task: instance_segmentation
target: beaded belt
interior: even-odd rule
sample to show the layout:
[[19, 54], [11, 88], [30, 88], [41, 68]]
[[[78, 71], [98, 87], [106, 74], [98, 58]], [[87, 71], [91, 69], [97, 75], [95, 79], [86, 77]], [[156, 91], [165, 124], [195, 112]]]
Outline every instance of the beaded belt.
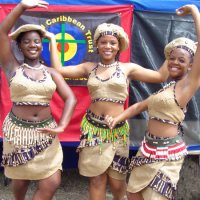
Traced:
[[[84, 117], [83, 118], [81, 124], [81, 131], [82, 133], [80, 137], [80, 145], [79, 145], [77, 150], [80, 151], [80, 149], [85, 147], [88, 146], [93, 146], [100, 145], [100, 146], [104, 143], [113, 143], [113, 147], [115, 147], [115, 142], [116, 144], [117, 140], [121, 138], [123, 141], [124, 145], [127, 145], [127, 140], [129, 136], [129, 126], [127, 122], [123, 122], [113, 129], [109, 129], [109, 127], [105, 124], [103, 116], [96, 116], [95, 114], [88, 110]], [[100, 153], [101, 151], [101, 146], [100, 148]]]
[[178, 143], [183, 142], [183, 140], [181, 136], [179, 135], [178, 135], [174, 137], [169, 137], [165, 138], [161, 137], [162, 138], [156, 137], [156, 138], [152, 135], [149, 133], [148, 132], [145, 136], [145, 141], [148, 145], [158, 147], [163, 146], [161, 147], [165, 147], [173, 145]]
[[[98, 116], [94, 114], [94, 113], [89, 110], [88, 109], [85, 116], [88, 121], [95, 126], [99, 127], [100, 128], [110, 129], [107, 124], [106, 124], [104, 120], [106, 119], [102, 116]], [[125, 123], [125, 121], [119, 123], [114, 127], [117, 128], [122, 127]]]
[[48, 125], [54, 121], [53, 117], [52, 116], [45, 120], [39, 121], [32, 121], [21, 119], [16, 116], [11, 112], [8, 114], [10, 121], [11, 119], [12, 123], [16, 124], [16, 125], [29, 128], [29, 127], [32, 128], [42, 128]]

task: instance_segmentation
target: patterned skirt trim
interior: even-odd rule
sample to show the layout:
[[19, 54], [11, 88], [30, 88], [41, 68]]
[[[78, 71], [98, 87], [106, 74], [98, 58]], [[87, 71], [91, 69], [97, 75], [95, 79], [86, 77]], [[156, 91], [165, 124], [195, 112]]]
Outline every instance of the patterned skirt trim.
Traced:
[[175, 200], [176, 185], [171, 182], [170, 178], [160, 171], [158, 171], [158, 172], [152, 181], [150, 182], [149, 187], [153, 190], [159, 193], [165, 197], [170, 200]]
[[151, 164], [155, 162], [158, 162], [158, 160], [146, 158], [141, 156], [132, 156], [131, 160], [130, 161], [129, 168], [128, 166], [128, 170], [131, 174], [131, 170], [132, 171], [134, 167], [139, 167], [146, 164]]
[[[147, 167], [145, 168], [141, 168], [142, 169], [141, 171], [138, 171], [137, 169], [137, 173], [142, 173], [142, 171], [143, 170], [148, 170], [149, 168], [149, 173], [153, 172], [152, 169], [157, 169], [157, 166], [161, 166], [160, 167], [157, 172], [153, 178], [147, 185], [149, 187], [153, 190], [160, 194], [166, 198], [170, 200], [175, 200], [176, 187], [177, 183], [178, 182], [173, 182], [168, 174], [171, 171], [169, 170], [173, 167], [170, 167], [168, 171], [168, 166], [169, 166], [171, 162], [173, 164], [171, 166], [176, 166], [174, 169], [173, 176], [175, 171], [177, 171], [177, 174], [179, 174], [179, 165], [182, 159], [176, 161], [162, 160], [157, 160], [143, 157], [143, 155], [141, 155], [142, 152], [140, 151], [140, 155], [136, 156], [133, 156], [131, 159], [128, 171], [131, 173], [133, 172], [134, 174], [134, 168], [140, 169], [140, 167], [141, 166]], [[151, 164], [153, 165], [148, 167], [148, 165], [151, 165]], [[140, 177], [141, 176], [137, 177], [139, 179]], [[143, 187], [141, 190], [144, 189]], [[155, 164], [158, 163], [158, 165]], [[176, 163], [177, 161], [177, 165]]]
[[101, 152], [101, 145], [104, 143], [113, 143], [113, 148], [115, 148], [116, 141], [120, 138], [124, 139], [123, 140], [124, 145], [127, 145], [127, 140], [129, 136], [129, 126], [127, 122], [122, 122], [124, 123], [119, 124], [113, 129], [109, 129], [109, 128], [105, 123], [103, 120], [92, 117], [87, 113], [86, 113], [82, 120], [81, 127], [81, 131], [82, 133], [80, 137], [80, 143], [77, 149], [78, 151], [82, 148], [90, 146], [95, 146], [100, 145], [100, 154]]
[[51, 145], [55, 137], [50, 135], [37, 132], [37, 128], [47, 127], [50, 128], [55, 128], [57, 125], [53, 118], [52, 117], [46, 120], [38, 122], [32, 122], [17, 118], [11, 111], [7, 116], [5, 120], [3, 125], [4, 141], [4, 149], [2, 157], [2, 166], [8, 165], [7, 166], [13, 167], [25, 164], [29, 161], [33, 159], [36, 155], [43, 151], [49, 146]]
[[127, 174], [128, 170], [128, 168], [130, 161], [128, 157], [124, 157], [117, 155], [115, 155], [110, 167], [114, 170], [122, 174]]

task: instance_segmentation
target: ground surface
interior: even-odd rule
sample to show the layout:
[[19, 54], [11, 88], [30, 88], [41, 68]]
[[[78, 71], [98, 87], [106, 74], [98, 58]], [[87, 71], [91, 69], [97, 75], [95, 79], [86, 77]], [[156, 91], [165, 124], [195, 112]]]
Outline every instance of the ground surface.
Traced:
[[[185, 160], [180, 176], [180, 180], [178, 184], [176, 200], [200, 200], [200, 160], [198, 155], [193, 156], [188, 156]], [[70, 169], [63, 171], [62, 178], [62, 183], [55, 196], [53, 200], [88, 200], [88, 179], [84, 177], [80, 176], [77, 169]], [[5, 186], [3, 172], [0, 172], [0, 200], [13, 200], [12, 195], [10, 191], [9, 186]], [[36, 187], [36, 182], [31, 182], [26, 198], [26, 200], [31, 200], [31, 197]], [[112, 200], [112, 196], [108, 188], [107, 188], [106, 200]]]

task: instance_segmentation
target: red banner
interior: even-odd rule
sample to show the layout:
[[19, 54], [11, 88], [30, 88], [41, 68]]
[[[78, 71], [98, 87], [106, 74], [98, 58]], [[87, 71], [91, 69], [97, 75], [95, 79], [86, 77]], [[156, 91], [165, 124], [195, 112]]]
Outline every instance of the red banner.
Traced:
[[[104, 22], [120, 24], [125, 30], [129, 36], [131, 42], [131, 32], [132, 24], [133, 6], [131, 5], [119, 5], [115, 6], [49, 6], [48, 10], [40, 9], [35, 9], [27, 12], [20, 18], [16, 24], [16, 27], [23, 23], [33, 23], [43, 25], [48, 30], [55, 33], [58, 41], [62, 42], [60, 37], [61, 29], [69, 37], [69, 41], [65, 41], [64, 45], [66, 44], [70, 47], [71, 36], [77, 48], [76, 52], [78, 61], [71, 56], [70, 49], [64, 52], [61, 51], [60, 56], [63, 65], [69, 65], [74, 62], [81, 62], [85, 60], [93, 59], [95, 51], [93, 46], [89, 46], [89, 40], [87, 37], [87, 33], [91, 32], [91, 38], [97, 25]], [[61, 141], [78, 141], [80, 133], [80, 123], [83, 116], [90, 103], [90, 97], [86, 86], [79, 84], [73, 84], [71, 87], [76, 97], [78, 102], [74, 113], [69, 125], [63, 133], [59, 135]], [[11, 108], [11, 104], [8, 85], [6, 78], [1, 70], [0, 85], [0, 128], [2, 128], [2, 123], [5, 117]], [[52, 113], [57, 122], [61, 115], [63, 107], [63, 102], [56, 92], [51, 102]], [[15, 5], [5, 4], [0, 4], [0, 22], [12, 10]], [[130, 62], [130, 48], [129, 48], [120, 55], [120, 61], [125, 62]], [[43, 57], [47, 60], [43, 60], [48, 63], [48, 48], [46, 48]], [[85, 52], [85, 53], [81, 60], [78, 53], [81, 48], [81, 52]], [[76, 39], [75, 29], [78, 29], [80, 33]], [[83, 38], [79, 38], [82, 33]], [[2, 136], [2, 132], [0, 130], [0, 136]]]

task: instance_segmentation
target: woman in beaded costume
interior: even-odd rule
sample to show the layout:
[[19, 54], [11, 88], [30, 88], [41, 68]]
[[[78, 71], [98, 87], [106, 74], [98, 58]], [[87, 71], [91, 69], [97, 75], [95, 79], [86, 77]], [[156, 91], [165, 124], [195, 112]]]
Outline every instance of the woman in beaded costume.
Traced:
[[[10, 93], [11, 99], [13, 103], [12, 108], [10, 112], [5, 119], [3, 125], [3, 153], [2, 164], [4, 167], [5, 176], [12, 179], [11, 185], [15, 200], [24, 200], [30, 180], [38, 180], [38, 187], [34, 194], [33, 199], [50, 200], [53, 196], [60, 184], [61, 180], [61, 175], [63, 156], [62, 149], [57, 135], [64, 131], [69, 122], [76, 103], [75, 96], [60, 74], [55, 70], [41, 64], [39, 59], [42, 49], [42, 38], [45, 37], [50, 40], [54, 40], [54, 35], [46, 31], [39, 25], [28, 24], [21, 26], [14, 32], [10, 34], [11, 39], [16, 40], [18, 47], [24, 57], [24, 63], [20, 64], [12, 51], [9, 39], [8, 33], [22, 13], [27, 9], [38, 7], [47, 7], [48, 3], [40, 0], [22, 0], [6, 17], [0, 25], [0, 41], [2, 50], [0, 53], [0, 62], [9, 83]], [[55, 90], [57, 91], [65, 103], [60, 121], [56, 123], [51, 114], [50, 101]]]
[[128, 95], [128, 86], [130, 80], [138, 80], [148, 82], [161, 82], [166, 80], [168, 76], [165, 62], [159, 72], [147, 69], [133, 63], [123, 63], [116, 60], [119, 53], [127, 49], [129, 41], [127, 35], [121, 26], [104, 23], [97, 27], [94, 36], [94, 42], [97, 48], [100, 59], [100, 63], [91, 62], [87, 62], [74, 66], [61, 67], [62, 66], [58, 57], [56, 45], [52, 48], [55, 51], [51, 51], [52, 60], [58, 61], [51, 65], [66, 78], [87, 78], [88, 80], [87, 84], [92, 101], [87, 111], [82, 120], [81, 127], [80, 145], [78, 146], [79, 158], [78, 166], [80, 174], [89, 178], [90, 182], [89, 187], [89, 198], [93, 200], [105, 199], [107, 181], [109, 182], [110, 188], [115, 200], [121, 200], [125, 194], [126, 186], [126, 175], [128, 163], [129, 147], [129, 129], [128, 125], [125, 121], [118, 124], [116, 128], [111, 130], [105, 123], [104, 116], [109, 115], [117, 116], [119, 114], [124, 110], [124, 103]]
[[183, 16], [191, 13], [194, 19], [197, 35], [198, 44], [197, 45], [190, 39], [182, 37], [174, 40], [165, 46], [165, 56], [168, 61], [168, 66], [169, 74], [172, 80], [168, 85], [142, 102], [139, 102], [126, 109], [123, 113], [116, 117], [106, 116], [106, 121], [111, 129], [121, 122], [146, 110], [148, 110], [149, 117], [148, 126], [145, 136], [137, 155], [132, 157], [129, 169], [130, 169], [131, 173], [128, 184], [127, 191], [128, 200], [154, 200], [175, 199], [175, 195], [176, 185], [179, 179], [179, 174], [187, 151], [185, 143], [182, 138], [182, 129], [181, 125], [184, 119], [187, 108], [187, 104], [198, 89], [200, 85], [200, 69], [199, 65], [200, 61], [200, 15], [198, 9], [195, 5], [186, 5], [176, 10], [177, 16]]

